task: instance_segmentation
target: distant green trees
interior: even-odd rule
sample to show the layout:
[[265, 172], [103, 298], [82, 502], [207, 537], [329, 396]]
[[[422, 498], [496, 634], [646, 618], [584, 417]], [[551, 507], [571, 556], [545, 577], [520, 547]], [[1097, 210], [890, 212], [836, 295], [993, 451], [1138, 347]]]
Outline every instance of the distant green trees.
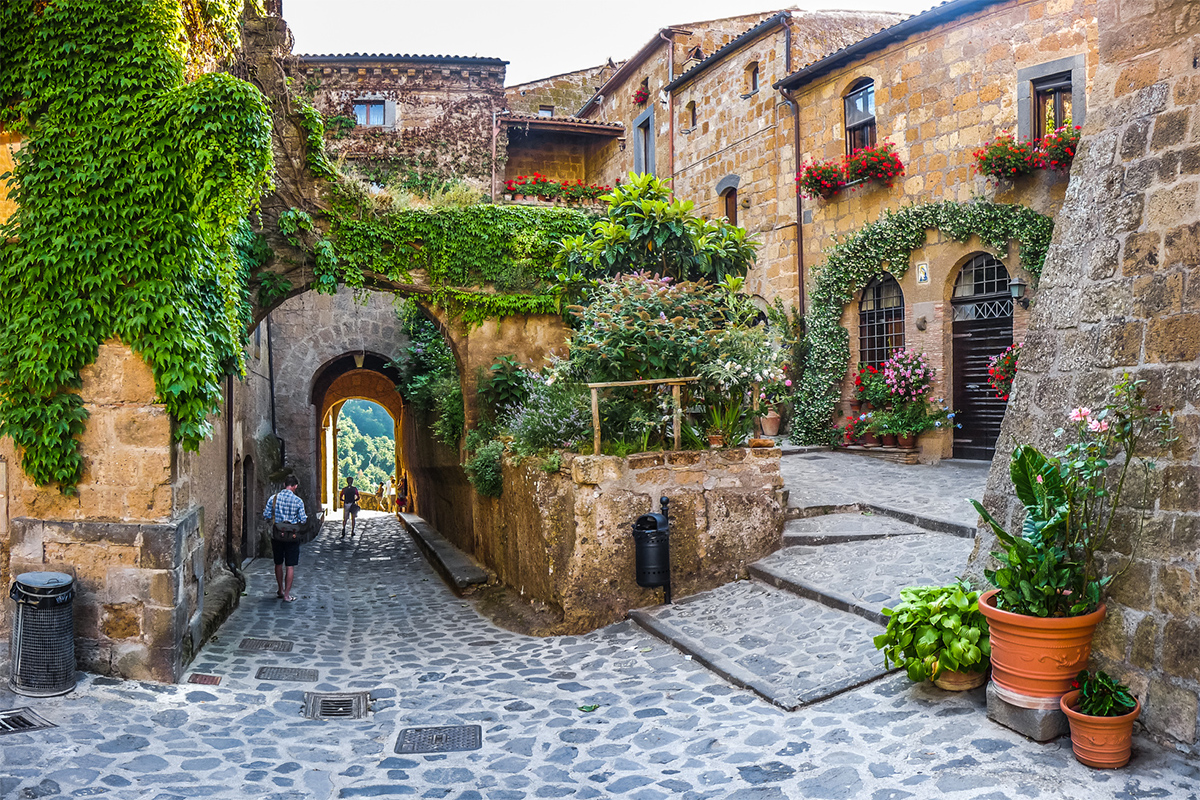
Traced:
[[373, 493], [381, 481], [386, 483], [395, 471], [395, 457], [394, 424], [389, 414], [377, 404], [362, 400], [349, 400], [342, 407], [338, 423], [338, 486], [344, 486], [347, 478], [352, 478], [356, 486], [364, 493]]

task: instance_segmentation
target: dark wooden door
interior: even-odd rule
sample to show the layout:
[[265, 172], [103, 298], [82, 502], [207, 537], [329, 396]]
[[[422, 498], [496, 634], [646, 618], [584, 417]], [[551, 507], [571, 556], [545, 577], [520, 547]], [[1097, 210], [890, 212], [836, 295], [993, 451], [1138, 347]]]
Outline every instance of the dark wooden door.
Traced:
[[953, 452], [955, 459], [990, 460], [993, 456], [1007, 404], [1006, 400], [1000, 399], [987, 381], [990, 358], [1001, 353], [1013, 342], [1013, 301], [1008, 289], [1008, 276], [1004, 266], [990, 255], [980, 254], [965, 265], [957, 281], [952, 301], [953, 317], [953, 406], [957, 412], [955, 422], [962, 426], [953, 430]]

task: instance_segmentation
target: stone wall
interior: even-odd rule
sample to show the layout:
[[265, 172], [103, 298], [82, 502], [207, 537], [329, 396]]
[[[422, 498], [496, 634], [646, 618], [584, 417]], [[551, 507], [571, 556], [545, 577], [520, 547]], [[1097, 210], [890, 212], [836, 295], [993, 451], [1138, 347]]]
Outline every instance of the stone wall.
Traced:
[[[1098, 62], [1095, 5], [1091, 0], [1009, 0], [957, 17], [866, 54], [798, 88], [793, 94], [800, 107], [800, 164], [841, 159], [846, 152], [843, 98], [858, 80], [869, 77], [875, 84], [875, 115], [879, 142], [891, 141], [905, 167], [905, 175], [890, 189], [872, 182], [839, 193], [829, 200], [802, 199], [803, 257], [809, 289], [834, 237], [854, 233], [886, 212], [905, 205], [978, 198], [1024, 205], [1051, 217], [1057, 213], [1068, 185], [1065, 173], [1041, 170], [1013, 181], [996, 182], [975, 173], [973, 151], [1002, 132], [1018, 130], [1018, 109], [1032, 102], [1020, 99], [1021, 70], [1077, 56], [1083, 57], [1089, 85], [1072, 87], [1076, 111], [1086, 103]], [[927, 353], [950, 398], [954, 382], [949, 301], [958, 272], [971, 255], [987, 251], [977, 239], [959, 245], [932, 231], [927, 246], [914, 251], [909, 266], [927, 263], [929, 280], [922, 285], [914, 268], [899, 280], [905, 303], [905, 343]], [[851, 365], [859, 362], [858, 297], [847, 306], [841, 323], [850, 331]], [[1010, 274], [1032, 283], [1032, 276], [1020, 268], [1015, 245], [1003, 260]], [[1018, 306], [1014, 310], [1014, 342], [1021, 342], [1029, 314]], [[941, 455], [951, 455], [950, 437], [938, 437], [944, 444]], [[846, 376], [844, 395], [849, 398], [853, 378]], [[920, 331], [915, 321], [924, 318], [927, 327]]]
[[552, 76], [521, 84], [505, 87], [505, 97], [508, 110], [528, 114], [538, 114], [542, 106], [552, 107], [554, 116], [574, 116], [617, 67], [611, 63]]
[[[14, 134], [0, 129], [0, 174], [10, 172], [14, 169], [14, 154], [19, 146], [20, 139]], [[0, 182], [0, 221], [6, 220], [16, 209], [16, 203], [8, 197], [8, 188], [6, 182]]]
[[535, 127], [530, 129], [517, 125], [508, 126], [507, 145], [507, 156], [502, 177], [507, 180], [523, 175], [531, 175], [535, 172], [559, 182], [566, 180], [584, 180], [588, 176], [587, 159], [591, 150], [600, 144], [594, 138], [566, 133], [542, 131]]
[[560, 471], [548, 473], [530, 459], [519, 465], [508, 460], [504, 467], [505, 494], [499, 499], [477, 499], [475, 555], [496, 573], [500, 581], [563, 615], [557, 633], [579, 633], [621, 620], [629, 609], [661, 602], [661, 592], [636, 586], [632, 525], [639, 515], [658, 511], [661, 495], [670, 498], [672, 586], [677, 599], [747, 576], [748, 565], [781, 547], [784, 510], [780, 495], [779, 449], [740, 449], [647, 453], [624, 458], [564, 454]]
[[[1200, 699], [1200, 224], [1200, 83], [1194, 65], [1200, 42], [1200, 16], [1194, 3], [1172, 0], [1144, 4], [1101, 0], [1099, 58], [1081, 150], [1072, 167], [1070, 186], [1057, 225], [1000, 443], [1001, 455], [1023, 441], [1055, 450], [1054, 433], [1073, 406], [1096, 406], [1123, 372], [1145, 381], [1152, 402], [1175, 410], [1179, 440], [1169, 452], [1158, 454], [1147, 525], [1138, 539], [1129, 516], [1122, 521], [1117, 554], [1133, 563], [1113, 584], [1107, 616], [1094, 642], [1094, 663], [1128, 681], [1145, 706], [1141, 719], [1149, 731], [1192, 753], [1200, 752], [1197, 710]], [[1020, 514], [1008, 477], [1008, 458], [995, 459], [984, 503], [1014, 525]], [[979, 572], [995, 539], [983, 534], [977, 546], [974, 567]]]

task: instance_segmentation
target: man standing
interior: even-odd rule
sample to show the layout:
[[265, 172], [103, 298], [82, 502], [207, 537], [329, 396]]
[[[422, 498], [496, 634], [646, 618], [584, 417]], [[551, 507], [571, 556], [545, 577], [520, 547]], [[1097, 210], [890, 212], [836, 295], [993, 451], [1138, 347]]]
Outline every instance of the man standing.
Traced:
[[355, 487], [351, 478], [347, 478], [346, 485], [340, 492], [340, 498], [343, 505], [343, 528], [340, 538], [345, 538], [346, 522], [348, 518], [351, 525], [351, 537], [353, 537], [355, 532], [356, 517], [359, 510], [358, 502], [359, 496], [359, 490]]
[[[304, 502], [294, 493], [299, 481], [293, 476], [289, 476], [285, 481], [285, 488], [269, 499], [263, 513], [264, 519], [295, 524], [301, 524], [308, 522]], [[287, 602], [292, 602], [296, 599], [291, 593], [294, 576], [294, 569], [298, 562], [300, 546], [298, 542], [286, 542], [277, 540], [273, 534], [272, 546], [275, 574], [278, 588], [277, 597]]]

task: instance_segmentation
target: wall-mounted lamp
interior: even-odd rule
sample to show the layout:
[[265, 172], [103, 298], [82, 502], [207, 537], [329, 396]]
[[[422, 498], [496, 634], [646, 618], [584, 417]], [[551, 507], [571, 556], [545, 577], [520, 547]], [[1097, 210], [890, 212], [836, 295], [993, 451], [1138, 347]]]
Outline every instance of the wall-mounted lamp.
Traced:
[[1028, 309], [1031, 301], [1026, 297], [1027, 283], [1018, 277], [1012, 277], [1009, 282], [1009, 290], [1014, 301], [1020, 304], [1023, 309]]

